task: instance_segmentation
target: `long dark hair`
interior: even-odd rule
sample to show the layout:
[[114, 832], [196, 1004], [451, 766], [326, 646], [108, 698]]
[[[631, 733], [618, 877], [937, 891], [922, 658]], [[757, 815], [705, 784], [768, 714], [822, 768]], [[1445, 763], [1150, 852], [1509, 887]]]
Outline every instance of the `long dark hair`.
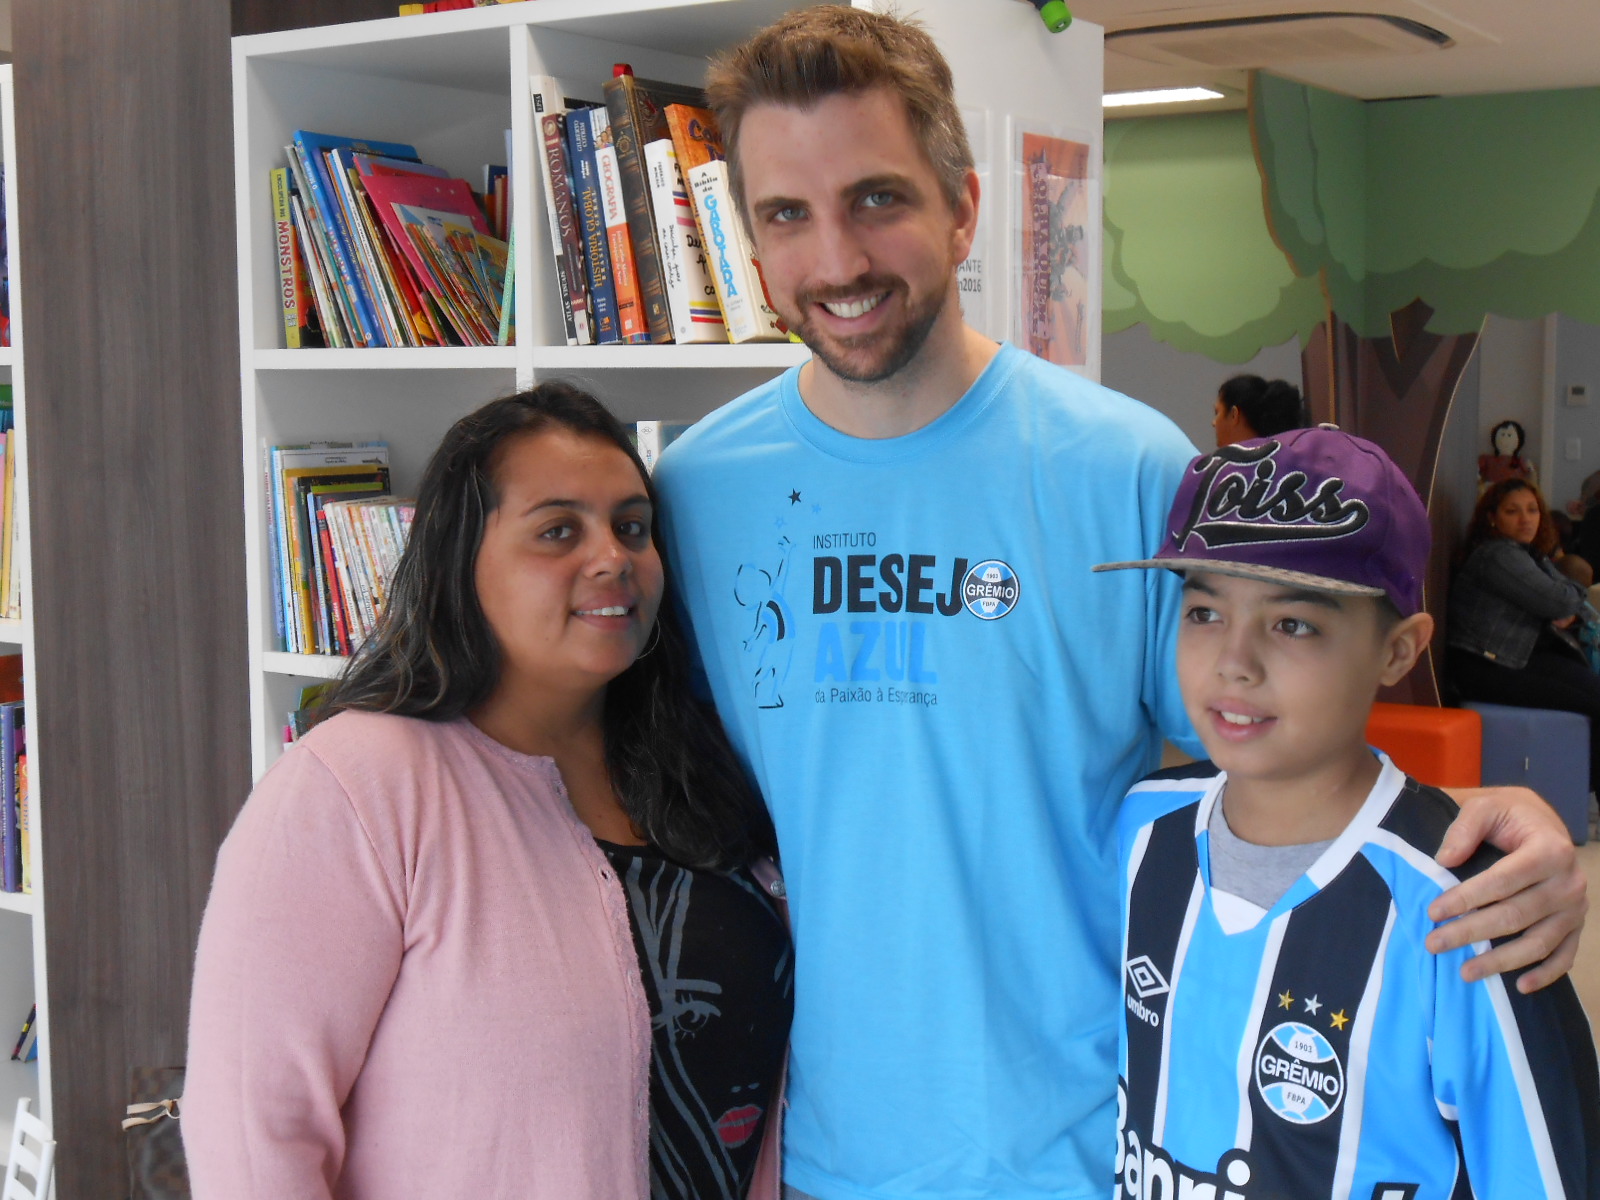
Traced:
[[[475, 585], [475, 564], [487, 520], [499, 503], [491, 472], [497, 450], [511, 438], [557, 428], [605, 441], [629, 455], [654, 505], [657, 494], [625, 429], [597, 399], [570, 384], [553, 381], [487, 404], [452, 425], [424, 471], [411, 532], [376, 628], [324, 700], [319, 719], [347, 709], [407, 715], [442, 722], [462, 717], [489, 698], [500, 679], [502, 652], [479, 603]], [[623, 809], [641, 832], [673, 860], [692, 867], [725, 871], [776, 849], [770, 818], [743, 773], [715, 713], [691, 692], [689, 653], [675, 618], [670, 574], [658, 616], [656, 645], [607, 686], [603, 717], [606, 764]]]
[[1517, 491], [1526, 490], [1532, 493], [1538, 505], [1540, 517], [1538, 530], [1529, 548], [1548, 558], [1558, 549], [1560, 542], [1550, 511], [1539, 489], [1530, 481], [1520, 478], [1510, 478], [1491, 485], [1485, 489], [1478, 499], [1470, 521], [1466, 540], [1462, 553], [1467, 554], [1485, 541], [1501, 536], [1495, 526], [1494, 518], [1502, 502]]
[[1237, 409], [1257, 437], [1267, 437], [1310, 425], [1309, 414], [1300, 390], [1284, 380], [1268, 381], [1259, 376], [1246, 374], [1230, 378], [1219, 388], [1219, 398], [1226, 409]]

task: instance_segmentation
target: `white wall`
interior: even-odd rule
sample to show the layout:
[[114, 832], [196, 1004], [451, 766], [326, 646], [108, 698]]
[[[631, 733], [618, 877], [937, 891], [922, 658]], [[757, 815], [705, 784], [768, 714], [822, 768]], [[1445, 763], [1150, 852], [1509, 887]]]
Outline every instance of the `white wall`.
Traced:
[[975, 3], [971, 0], [873, 0], [870, 6], [920, 18], [950, 63], [973, 148], [982, 189], [978, 231], [971, 257], [985, 261], [982, 273], [988, 308], [983, 313], [969, 312], [975, 326], [992, 336], [1019, 340], [1014, 332], [1020, 301], [1020, 207], [1024, 196], [1019, 141], [1023, 129], [1088, 144], [1093, 183], [1081, 251], [1086, 257], [1088, 299], [1084, 333], [1087, 363], [1073, 369], [1092, 379], [1100, 379], [1102, 257], [1103, 229], [1099, 195], [1103, 156], [1103, 29], [1089, 21], [1076, 19], [1064, 33], [1050, 33], [1028, 3]]
[[1199, 449], [1209, 450], [1216, 445], [1211, 423], [1217, 391], [1223, 382], [1238, 374], [1256, 374], [1268, 379], [1283, 379], [1302, 387], [1302, 367], [1298, 339], [1292, 339], [1281, 346], [1264, 349], [1254, 360], [1240, 365], [1220, 364], [1201, 355], [1184, 352], [1154, 339], [1143, 324], [1103, 338], [1102, 383], [1153, 407], [1175, 421]]
[[[1551, 504], [1561, 506], [1578, 498], [1583, 478], [1600, 468], [1600, 328], [1562, 316], [1557, 323], [1555, 362], [1551, 411], [1554, 419], [1553, 468], [1545, 489]], [[1566, 404], [1566, 389], [1574, 384], [1584, 385], [1588, 390], [1589, 404], [1580, 408]], [[1576, 450], [1577, 458], [1567, 457], [1571, 450]]]
[[[1486, 319], [1477, 350], [1478, 371], [1476, 381], [1479, 436], [1470, 448], [1474, 465], [1478, 455], [1491, 453], [1490, 431], [1503, 420], [1515, 420], [1523, 426], [1527, 435], [1522, 454], [1538, 465], [1541, 451], [1543, 424], [1543, 381], [1545, 338], [1543, 319], [1520, 321], [1491, 315]], [[1465, 376], [1462, 382], [1463, 391], [1470, 385]]]

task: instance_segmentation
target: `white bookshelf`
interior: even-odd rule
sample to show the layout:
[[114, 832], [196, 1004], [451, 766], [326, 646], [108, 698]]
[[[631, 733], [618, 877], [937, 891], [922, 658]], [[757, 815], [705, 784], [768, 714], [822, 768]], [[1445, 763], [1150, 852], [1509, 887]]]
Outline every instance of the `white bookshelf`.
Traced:
[[[31, 804], [32, 894], [0, 894], [0, 1042], [0, 1143], [9, 1143], [17, 1099], [25, 1095], [34, 1099], [34, 1108], [48, 1124], [53, 1122], [45, 946], [46, 914], [41, 848], [43, 832], [42, 777], [37, 722], [29, 720], [27, 733]], [[37, 713], [37, 685], [33, 647], [33, 610], [28, 484], [27, 426], [23, 362], [22, 282], [14, 232], [18, 227], [18, 188], [14, 169], [16, 141], [12, 66], [0, 64], [0, 155], [6, 164], [4, 195], [7, 226], [12, 346], [0, 348], [0, 382], [12, 384], [18, 451], [15, 485], [17, 535], [13, 568], [21, 572], [22, 619], [0, 620], [0, 654], [22, 653], [24, 661], [24, 699], [29, 716]], [[30, 1005], [38, 1005], [38, 1060], [24, 1065], [9, 1061], [10, 1050]]]
[[[571, 97], [599, 100], [614, 62], [628, 61], [642, 77], [699, 85], [708, 56], [742, 41], [796, 4], [790, 0], [528, 0], [522, 3], [237, 38], [233, 45], [247, 573], [254, 772], [259, 776], [281, 753], [281, 730], [302, 686], [337, 675], [342, 658], [284, 654], [274, 621], [267, 539], [263, 447], [279, 442], [380, 436], [390, 444], [394, 490], [413, 495], [426, 459], [452, 421], [483, 402], [546, 378], [563, 377], [595, 391], [622, 420], [693, 419], [806, 358], [799, 345], [568, 347], [563, 343], [527, 83], [530, 74], [553, 74]], [[297, 129], [414, 144], [422, 158], [471, 181], [505, 157], [505, 131], [511, 130], [517, 345], [503, 348], [284, 350], [268, 176]], [[950, 57], [962, 106], [983, 115], [974, 140], [1003, 162], [1012, 114], [1088, 138], [1100, 160], [1101, 34], [1083, 22], [1052, 41], [1027, 3], [916, 0], [912, 6]], [[981, 239], [992, 287], [1005, 292], [1011, 250], [1001, 231], [1010, 200], [1010, 173], [996, 168], [985, 176], [986, 195], [994, 208]], [[1002, 302], [991, 310], [993, 330], [1004, 330], [1007, 315]], [[1062, 112], [1079, 114], [1078, 124], [1060, 127]]]

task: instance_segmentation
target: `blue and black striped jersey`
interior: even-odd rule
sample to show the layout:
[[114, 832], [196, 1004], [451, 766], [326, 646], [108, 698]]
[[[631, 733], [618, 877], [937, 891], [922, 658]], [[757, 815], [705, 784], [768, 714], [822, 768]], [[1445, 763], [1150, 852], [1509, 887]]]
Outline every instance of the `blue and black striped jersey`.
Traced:
[[1124, 1010], [1120, 1043], [1116, 1196], [1132, 1200], [1437, 1200], [1563, 1197], [1600, 1200], [1600, 1084], [1589, 1026], [1568, 980], [1526, 997], [1501, 977], [1463, 984], [1459, 967], [1486, 943], [1437, 957], [1425, 950], [1429, 905], [1442, 891], [1493, 861], [1485, 855], [1453, 874], [1432, 859], [1457, 809], [1447, 796], [1406, 777], [1385, 759], [1379, 781], [1348, 828], [1269, 911], [1211, 891], [1207, 824], [1226, 778], [1209, 762], [1158, 774], [1132, 788], [1121, 814]]

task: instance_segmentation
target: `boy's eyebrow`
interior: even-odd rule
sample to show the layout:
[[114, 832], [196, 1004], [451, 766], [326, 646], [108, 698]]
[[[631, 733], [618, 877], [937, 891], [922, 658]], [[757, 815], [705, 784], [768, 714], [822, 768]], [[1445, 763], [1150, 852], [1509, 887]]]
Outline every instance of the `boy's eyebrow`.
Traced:
[[1342, 610], [1344, 606], [1337, 595], [1313, 589], [1294, 589], [1273, 595], [1269, 598], [1272, 603], [1304, 603], [1337, 611]]
[[[1344, 606], [1338, 596], [1332, 593], [1309, 589], [1296, 588], [1273, 594], [1267, 600], [1273, 603], [1304, 603], [1342, 612]], [[1213, 596], [1218, 594], [1203, 576], [1185, 572], [1183, 587], [1184, 592], [1194, 591]]]

